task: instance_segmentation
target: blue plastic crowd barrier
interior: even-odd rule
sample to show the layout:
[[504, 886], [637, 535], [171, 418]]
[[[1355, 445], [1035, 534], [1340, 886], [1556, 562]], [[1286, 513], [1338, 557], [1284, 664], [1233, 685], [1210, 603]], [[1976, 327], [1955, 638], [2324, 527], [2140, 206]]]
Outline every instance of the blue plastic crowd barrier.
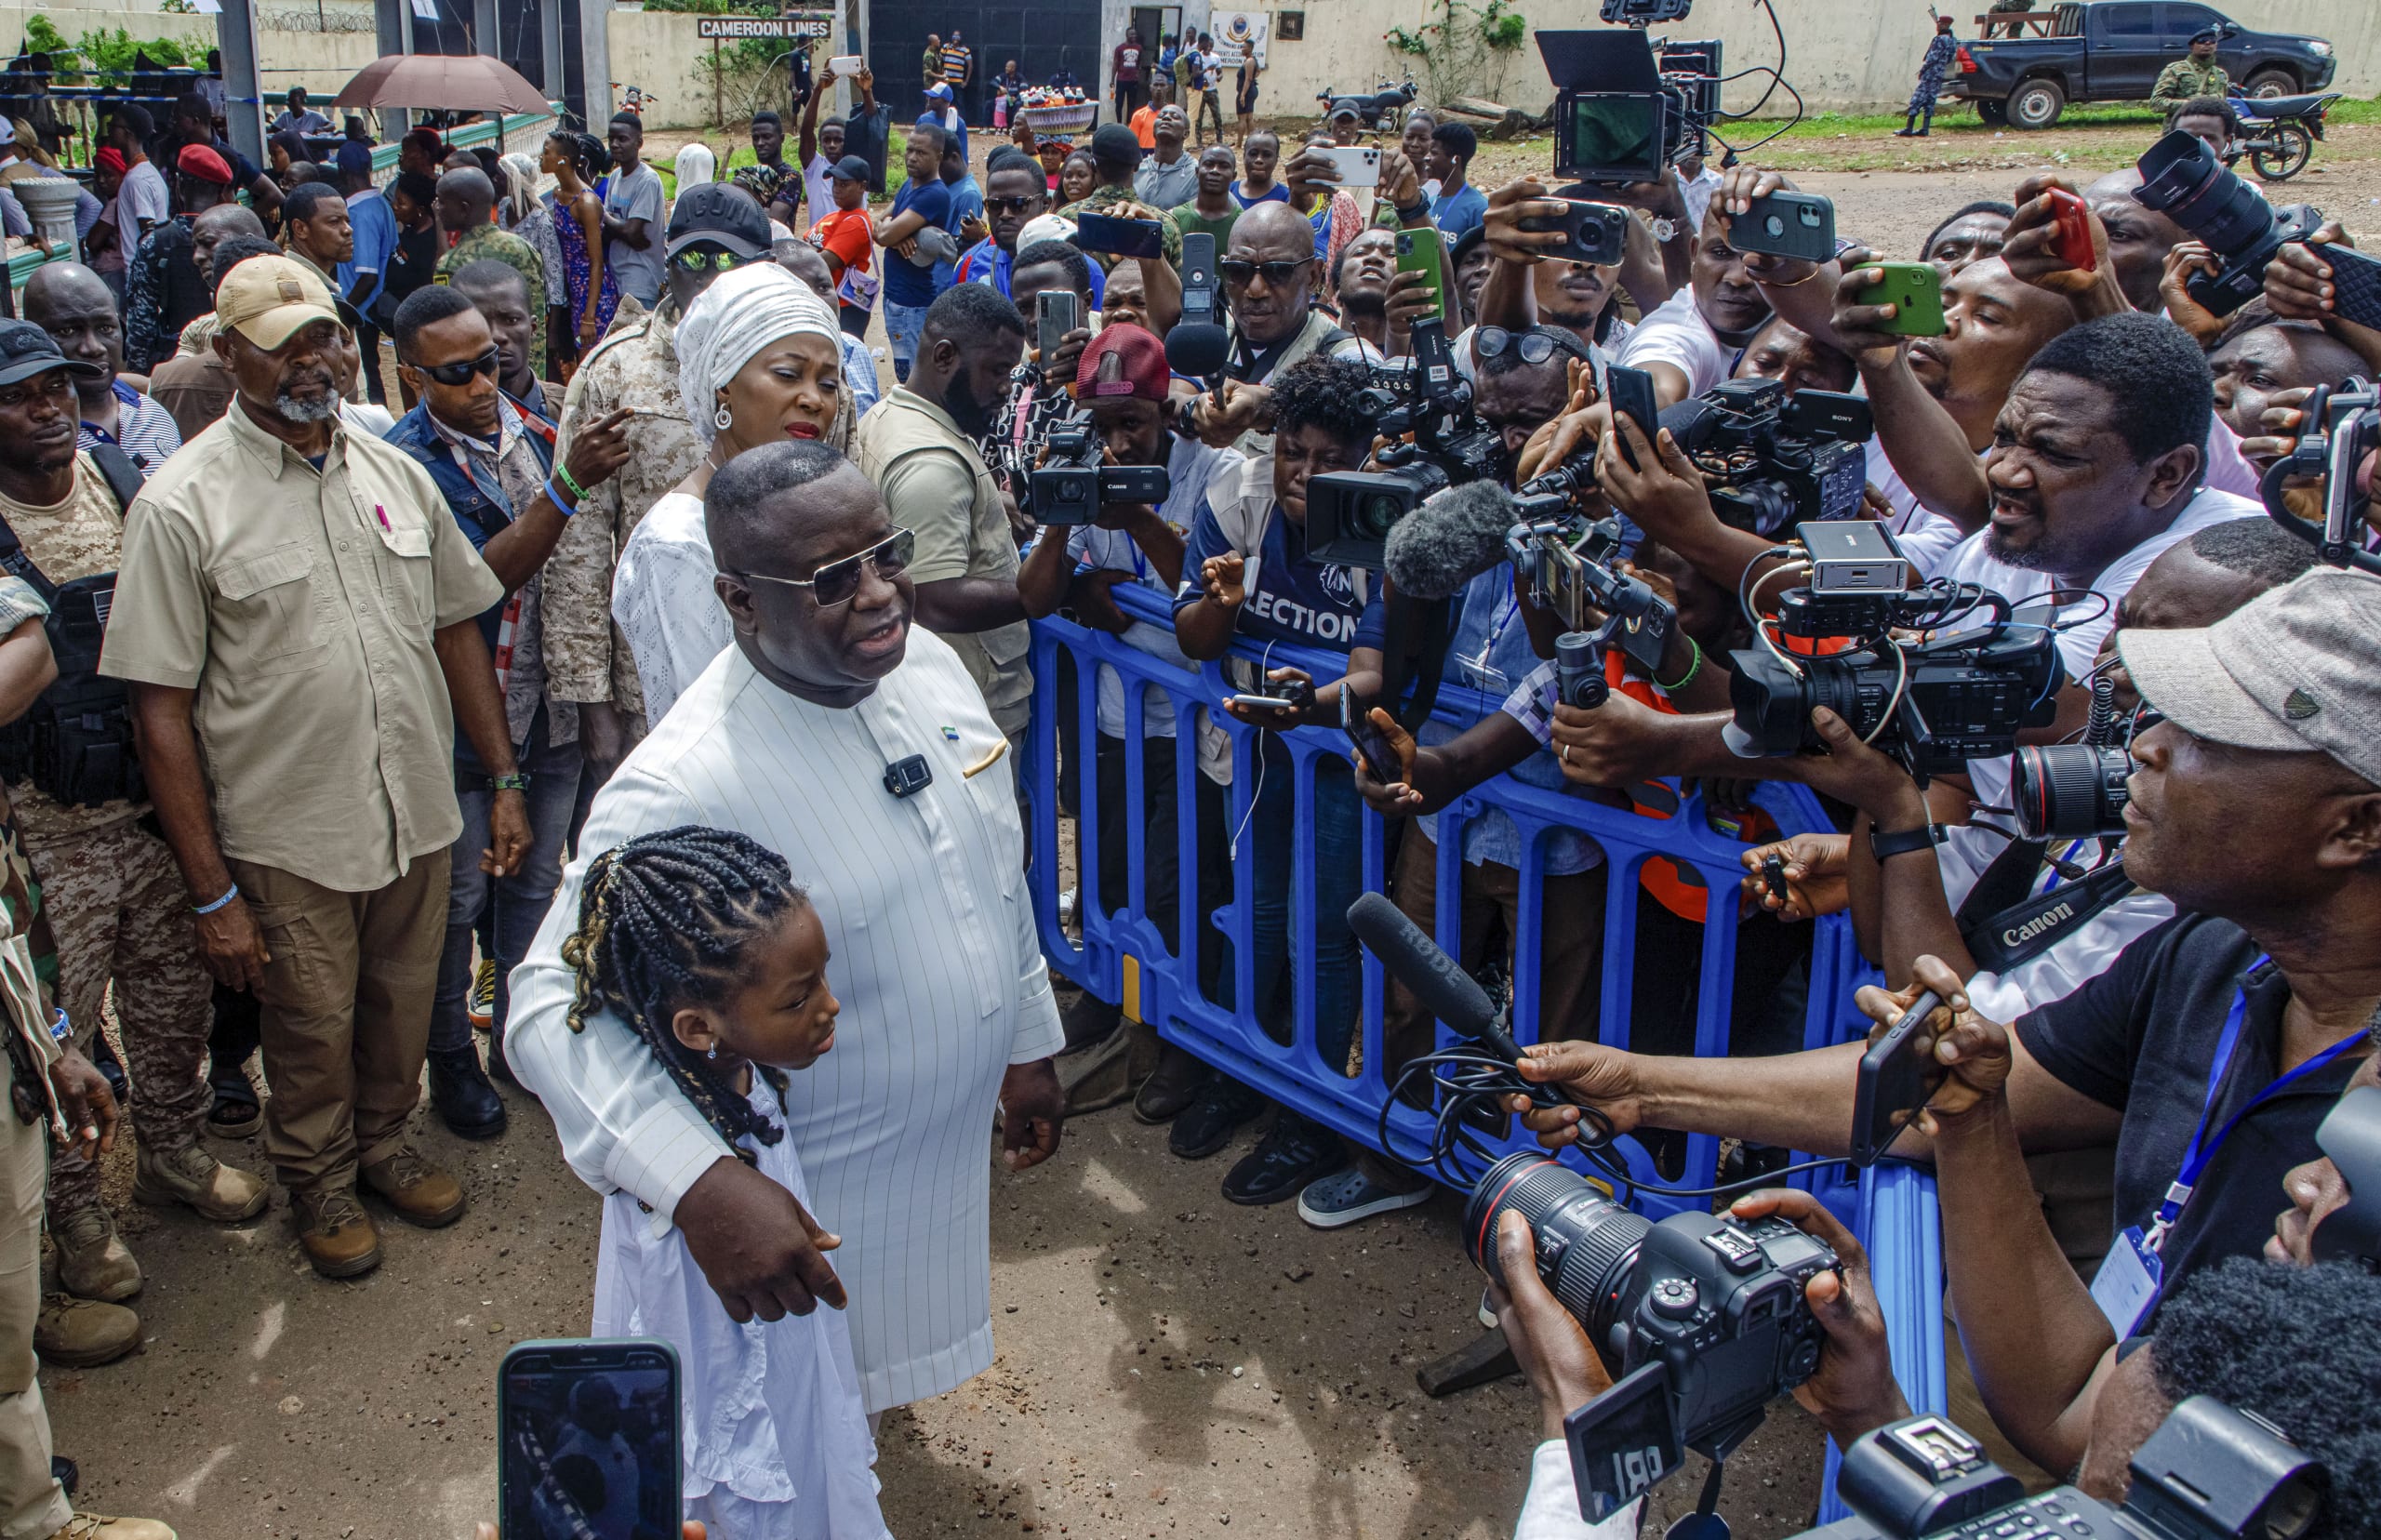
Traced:
[[[1227, 829], [1248, 825], [1261, 733], [1220, 710], [1232, 690], [1214, 662], [1190, 672], [1102, 632], [1056, 618], [1033, 625], [1034, 713], [1027, 768], [1037, 918], [1044, 953], [1057, 972], [1246, 1084], [1376, 1150], [1384, 1120], [1404, 1151], [1429, 1144], [1430, 1117], [1391, 1096], [1383, 1038], [1384, 976], [1377, 959], [1364, 954], [1358, 1073], [1341, 1074], [1316, 1053], [1312, 968], [1294, 968], [1294, 1029], [1286, 1044], [1267, 1031], [1254, 1004], [1253, 866], [1243, 846], [1231, 859], [1232, 895], [1209, 915], [1199, 905], [1197, 711], [1205, 707], [1231, 739]], [[1704, 1057], [1728, 1055], [1738, 931], [1736, 901], [1744, 845], [1712, 830], [1693, 793], [1665, 820], [1498, 777], [1475, 789], [1438, 815], [1436, 932], [1448, 952], [1458, 953], [1463, 824], [1494, 810], [1513, 820], [1523, 843], [1512, 979], [1512, 1033], [1520, 1043], [1588, 1034], [1617, 1048], [1629, 1046], [1641, 866], [1663, 856], [1699, 876], [1722, 923], [1701, 926], [1699, 974], [1692, 1051]], [[1935, 1235], [1931, 1181], [1909, 1170], [1879, 1169], [1856, 1185], [1836, 1166], [1808, 1185], [1869, 1244], [1894, 1341], [1896, 1371], [1913, 1407], [1941, 1408], [1940, 1250]], [[1589, 835], [1603, 849], [1606, 895], [1600, 993], [1594, 1023], [1536, 1021], [1546, 836], [1560, 830]], [[1315, 956], [1316, 763], [1349, 754], [1342, 733], [1303, 727], [1281, 737], [1295, 773], [1290, 955]], [[1853, 989], [1869, 976], [1843, 915], [1816, 922], [1802, 1034], [1805, 1048], [1847, 1041], [1866, 1029], [1851, 1004]], [[1099, 777], [1088, 772], [1097, 733], [1097, 671], [1112, 670], [1123, 682], [1127, 893], [1101, 891]], [[1174, 825], [1181, 892], [1173, 936], [1150, 918], [1148, 754], [1171, 754], [1177, 803]], [[1059, 716], [1061, 658], [1072, 660], [1078, 771], [1072, 775], [1079, 900], [1073, 930], [1059, 914]], [[1710, 1187], [1716, 1175], [1719, 1140], [1692, 1135], [1682, 1179], [1666, 1183], [1634, 1137], [1616, 1142], [1634, 1178], [1665, 1186]], [[1813, 796], [1798, 785], [1761, 782], [1754, 798], [1786, 835], [1830, 829]], [[1359, 851], [1328, 851], [1331, 860], [1360, 860], [1363, 889], [1387, 892], [1386, 824], [1364, 808]], [[1230, 1005], [1207, 996], [1199, 979], [1200, 928], [1212, 921], [1230, 952]], [[1254, 664], [1299, 667], [1323, 683], [1344, 671], [1344, 657], [1280, 645], [1235, 651]], [[1448, 682], [1441, 689], [1434, 715], [1459, 729], [1499, 709], [1501, 700]], [[1164, 597], [1126, 583], [1110, 591], [1128, 617], [1171, 626]], [[1142, 737], [1149, 692], [1170, 700], [1181, 729], [1173, 739]], [[1635, 1206], [1655, 1218], [1708, 1201], [1639, 1193]], [[1503, 1150], [1536, 1147], [1517, 1125], [1484, 1140]]]

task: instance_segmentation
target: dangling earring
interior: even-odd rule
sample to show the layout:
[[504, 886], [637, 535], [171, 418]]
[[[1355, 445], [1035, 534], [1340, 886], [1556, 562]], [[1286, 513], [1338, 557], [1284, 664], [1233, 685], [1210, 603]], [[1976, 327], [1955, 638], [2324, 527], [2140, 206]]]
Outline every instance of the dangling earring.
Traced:
[[724, 402], [717, 406], [714, 416], [714, 424], [719, 431], [725, 431], [733, 426], [733, 416], [729, 406]]
[[715, 1042], [712, 1047], [709, 1049], [705, 1056], [710, 1061], [715, 1063], [719, 1058], [719, 1050]]

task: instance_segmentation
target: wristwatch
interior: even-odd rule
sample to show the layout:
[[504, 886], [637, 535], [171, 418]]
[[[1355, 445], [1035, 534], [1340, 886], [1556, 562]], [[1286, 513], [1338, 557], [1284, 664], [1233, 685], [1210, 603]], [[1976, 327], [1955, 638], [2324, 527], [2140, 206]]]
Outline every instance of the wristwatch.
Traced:
[[1869, 838], [1873, 857], [1880, 863], [1893, 856], [1928, 849], [1945, 842], [1948, 832], [1941, 823], [1928, 823], [1913, 829], [1888, 832], [1870, 829]]
[[1675, 238], [1678, 232], [1677, 223], [1667, 216], [1654, 216], [1649, 222], [1649, 228], [1657, 243], [1666, 245]]
[[502, 776], [492, 776], [487, 777], [487, 786], [492, 792], [510, 790], [525, 792], [529, 786], [531, 777], [526, 772]]

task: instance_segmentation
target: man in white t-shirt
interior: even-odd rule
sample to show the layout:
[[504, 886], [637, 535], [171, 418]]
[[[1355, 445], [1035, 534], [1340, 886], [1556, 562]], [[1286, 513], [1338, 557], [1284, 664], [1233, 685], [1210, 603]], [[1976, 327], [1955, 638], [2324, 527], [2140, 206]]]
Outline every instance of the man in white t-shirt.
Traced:
[[1618, 363], [1651, 373], [1657, 400], [1663, 407], [1701, 393], [1726, 378], [1738, 353], [1771, 314], [1769, 300], [1746, 271], [1741, 256], [1728, 243], [1724, 224], [1708, 211], [1693, 251], [1690, 285], [1643, 318], [1620, 352]]
[[170, 192], [162, 172], [146, 157], [145, 147], [153, 131], [153, 124], [147, 111], [128, 102], [112, 109], [106, 141], [124, 155], [126, 166], [114, 204], [117, 228], [127, 253], [137, 249], [140, 241], [152, 231], [171, 219]]

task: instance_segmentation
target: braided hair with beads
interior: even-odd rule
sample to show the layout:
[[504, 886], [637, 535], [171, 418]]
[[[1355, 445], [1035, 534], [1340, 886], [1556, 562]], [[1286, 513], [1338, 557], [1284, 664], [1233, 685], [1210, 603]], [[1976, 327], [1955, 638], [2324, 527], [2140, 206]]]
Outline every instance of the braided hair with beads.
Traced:
[[[808, 901], [783, 857], [739, 832], [690, 825], [634, 838], [598, 856], [588, 869], [580, 896], [579, 929], [562, 944], [561, 958], [577, 971], [577, 991], [566, 1019], [572, 1030], [581, 1030], [589, 1010], [611, 1009], [625, 1018], [698, 1110], [748, 1162], [752, 1159], [738, 1143], [747, 1133], [766, 1146], [778, 1144], [784, 1131], [760, 1115], [717, 1066], [678, 1042], [672, 1025], [677, 1010], [721, 1003], [743, 973], [746, 949]], [[783, 1106], [784, 1072], [756, 1064]]]

